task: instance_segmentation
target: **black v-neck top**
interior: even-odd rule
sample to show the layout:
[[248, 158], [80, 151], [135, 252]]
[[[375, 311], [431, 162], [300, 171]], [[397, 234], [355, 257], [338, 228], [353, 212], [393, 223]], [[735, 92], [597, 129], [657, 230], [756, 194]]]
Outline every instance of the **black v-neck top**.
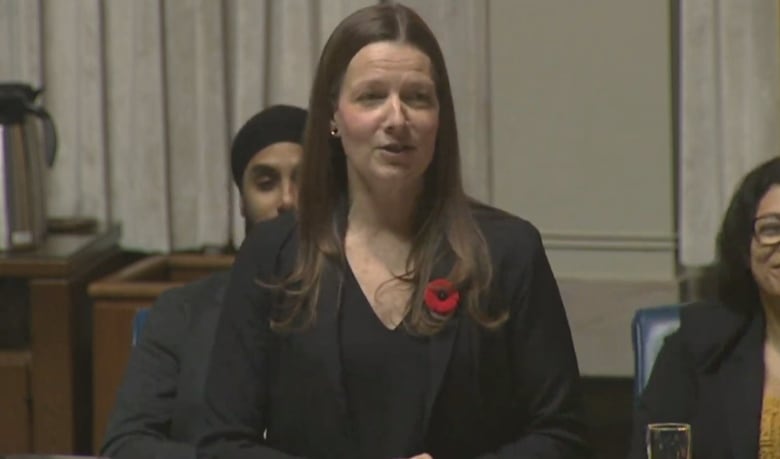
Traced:
[[[352, 271], [347, 266], [341, 308], [341, 347], [345, 389], [355, 437], [361, 457], [369, 459], [386, 459], [412, 456], [422, 453], [424, 430], [423, 421], [425, 394], [428, 383], [428, 338], [412, 336], [401, 326], [393, 330], [388, 329], [378, 318], [362, 291]], [[389, 422], [390, 419], [403, 421]]]

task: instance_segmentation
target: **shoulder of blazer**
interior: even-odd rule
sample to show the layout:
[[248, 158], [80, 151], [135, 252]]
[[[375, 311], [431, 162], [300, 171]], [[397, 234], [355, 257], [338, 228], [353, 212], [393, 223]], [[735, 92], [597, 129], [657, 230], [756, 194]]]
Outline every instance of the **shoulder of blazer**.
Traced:
[[510, 259], [516, 262], [523, 260], [529, 260], [543, 250], [541, 236], [538, 230], [531, 222], [502, 210], [477, 202], [472, 202], [472, 215], [489, 247], [495, 263], [500, 264], [500, 260]]
[[680, 315], [680, 327], [678, 333], [684, 346], [692, 356], [697, 367], [704, 371], [711, 369], [728, 357], [753, 323], [760, 319], [759, 315], [747, 315], [740, 313], [721, 304], [709, 302], [699, 302], [682, 307]]
[[160, 302], [164, 303], [185, 302], [198, 302], [221, 303], [224, 297], [224, 292], [228, 283], [230, 274], [230, 270], [226, 269], [221, 271], [215, 272], [205, 277], [188, 283], [184, 285], [167, 290], [159, 296]]

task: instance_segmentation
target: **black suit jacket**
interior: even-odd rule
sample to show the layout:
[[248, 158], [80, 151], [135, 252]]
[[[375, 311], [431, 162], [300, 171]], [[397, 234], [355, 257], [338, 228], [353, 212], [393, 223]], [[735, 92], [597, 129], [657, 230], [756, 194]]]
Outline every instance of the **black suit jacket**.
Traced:
[[[490, 306], [510, 308], [510, 320], [497, 331], [484, 330], [460, 309], [444, 330], [432, 337], [429, 346], [429, 388], [424, 410], [425, 450], [437, 459], [451, 459], [480, 457], [587, 458], [578, 384], [578, 370], [567, 318], [537, 230], [527, 222], [490, 208], [477, 208], [474, 213], [489, 244], [495, 273]], [[256, 282], [292, 268], [297, 248], [297, 226], [293, 216], [289, 215], [256, 226], [246, 240], [234, 264], [225, 306], [218, 328], [207, 381], [206, 396], [212, 428], [198, 449], [201, 456], [228, 458], [279, 458], [295, 456], [314, 458], [356, 458], [342, 377], [338, 328], [339, 267], [329, 266], [322, 281], [315, 324], [304, 332], [280, 336], [269, 331], [268, 322], [273, 296]], [[432, 278], [445, 277], [451, 267], [445, 262], [436, 267]], [[404, 421], [387, 418], [388, 423]]]
[[203, 398], [208, 358], [213, 341], [217, 322], [230, 272], [224, 271], [184, 286], [166, 291], [156, 301], [152, 308], [139, 341], [132, 351], [123, 381], [117, 395], [117, 400], [109, 422], [101, 454], [118, 459], [158, 458], [183, 459], [195, 457], [195, 444], [204, 430], [203, 411]]
[[630, 458], [646, 458], [644, 434], [646, 425], [652, 422], [682, 422], [692, 424], [692, 456], [710, 459], [754, 459], [758, 457], [758, 446], [764, 377], [763, 351], [764, 337], [764, 319], [762, 313], [745, 316], [717, 304], [698, 304], [685, 307], [682, 311], [680, 329], [667, 338], [654, 366], [651, 376], [636, 409], [634, 430]]

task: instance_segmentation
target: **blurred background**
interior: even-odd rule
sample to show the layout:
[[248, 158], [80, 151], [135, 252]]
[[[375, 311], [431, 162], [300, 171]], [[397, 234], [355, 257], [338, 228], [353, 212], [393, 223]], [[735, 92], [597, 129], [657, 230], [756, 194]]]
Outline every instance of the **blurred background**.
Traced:
[[[778, 0], [593, 1], [551, 0], [408, 0], [437, 34], [446, 58], [455, 97], [465, 182], [472, 196], [530, 220], [539, 227], [565, 301], [586, 390], [593, 431], [605, 457], [622, 457], [629, 427], [633, 370], [630, 321], [637, 308], [690, 300], [706, 294], [716, 230], [737, 180], [755, 165], [779, 153]], [[228, 168], [229, 141], [237, 129], [256, 111], [275, 102], [305, 106], [319, 53], [333, 27], [350, 12], [373, 1], [365, 0], [0, 0], [0, 82], [16, 81], [45, 88], [38, 102], [50, 112], [59, 136], [57, 159], [43, 177], [50, 237], [33, 252], [8, 252], [0, 256], [0, 308], [8, 343], [0, 353], [0, 395], [0, 444], [0, 452], [90, 452], [123, 367], [132, 313], [169, 286], [225, 265], [244, 233]]]

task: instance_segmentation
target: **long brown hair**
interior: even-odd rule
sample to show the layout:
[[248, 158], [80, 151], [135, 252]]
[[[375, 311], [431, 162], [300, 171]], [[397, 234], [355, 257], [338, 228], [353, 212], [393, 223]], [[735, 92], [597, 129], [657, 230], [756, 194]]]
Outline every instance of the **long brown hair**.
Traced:
[[439, 126], [433, 158], [424, 176], [424, 187], [415, 212], [415, 232], [407, 264], [408, 273], [398, 278], [413, 285], [406, 325], [411, 331], [425, 335], [434, 334], [443, 327], [447, 318], [430, 313], [423, 304], [424, 292], [435, 264], [446, 257], [454, 262], [449, 277], [461, 294], [461, 303], [472, 317], [485, 326], [495, 326], [504, 321], [506, 314], [493, 315], [480, 308], [480, 297], [488, 289], [492, 276], [490, 258], [487, 245], [472, 215], [471, 205], [462, 185], [456, 121], [449, 80], [442, 52], [431, 30], [413, 10], [398, 4], [380, 4], [361, 9], [346, 18], [337, 26], [324, 47], [312, 87], [299, 183], [298, 206], [300, 237], [298, 256], [294, 269], [281, 283], [286, 299], [282, 314], [271, 324], [276, 330], [283, 331], [309, 324], [314, 320], [323, 271], [330, 262], [343, 267], [346, 257], [336, 217], [340, 201], [347, 195], [346, 161], [340, 141], [330, 135], [330, 128], [345, 72], [353, 56], [366, 45], [382, 41], [400, 42], [414, 46], [431, 59], [439, 104]]

